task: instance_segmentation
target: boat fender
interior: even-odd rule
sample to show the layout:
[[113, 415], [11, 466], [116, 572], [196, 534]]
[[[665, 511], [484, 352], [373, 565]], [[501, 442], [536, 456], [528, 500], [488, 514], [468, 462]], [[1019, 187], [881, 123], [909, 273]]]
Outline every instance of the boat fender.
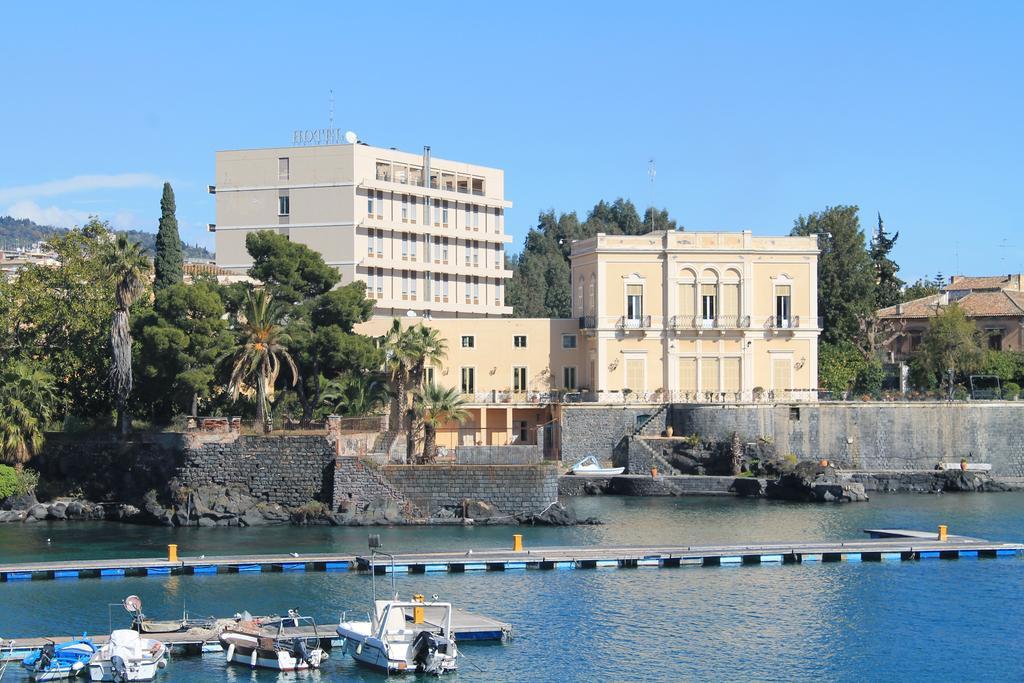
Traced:
[[355, 650], [356, 654], [362, 654], [363, 646], [364, 642], [360, 642], [357, 646]]
[[167, 664], [167, 660], [165, 658], [161, 658], [158, 662], [157, 665], [158, 669], [162, 669], [166, 668]]
[[235, 644], [231, 643], [228, 647], [226, 654], [226, 659], [229, 663], [232, 659], [234, 654], [235, 648]]
[[254, 648], [251, 655], [250, 659], [250, 663], [251, 667], [255, 668], [256, 666], [258, 654], [258, 649]]

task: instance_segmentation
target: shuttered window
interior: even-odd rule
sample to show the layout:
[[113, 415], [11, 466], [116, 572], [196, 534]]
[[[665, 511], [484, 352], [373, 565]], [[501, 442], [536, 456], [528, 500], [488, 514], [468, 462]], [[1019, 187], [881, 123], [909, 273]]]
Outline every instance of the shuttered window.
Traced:
[[678, 358], [679, 367], [679, 391], [694, 394], [697, 390], [697, 358]]
[[634, 392], [641, 392], [645, 391], [644, 372], [645, 359], [641, 358], [627, 358], [625, 363], [626, 375], [626, 383], [625, 388], [629, 388]]
[[678, 315], [685, 319], [691, 319], [695, 314], [695, 285], [691, 283], [684, 283], [679, 285], [678, 292]]
[[791, 363], [790, 358], [774, 358], [772, 362], [773, 374], [773, 389], [775, 393], [775, 398], [780, 399], [784, 398], [788, 395], [787, 390], [791, 389]]
[[731, 324], [735, 324], [735, 319], [740, 315], [739, 300], [739, 283], [735, 284], [722, 284], [721, 316], [727, 319]]
[[720, 390], [719, 375], [719, 360], [716, 356], [711, 358], [701, 358], [701, 390], [705, 392], [709, 392], [718, 393]]
[[735, 393], [741, 390], [741, 358], [723, 358], [723, 391], [731, 393]]

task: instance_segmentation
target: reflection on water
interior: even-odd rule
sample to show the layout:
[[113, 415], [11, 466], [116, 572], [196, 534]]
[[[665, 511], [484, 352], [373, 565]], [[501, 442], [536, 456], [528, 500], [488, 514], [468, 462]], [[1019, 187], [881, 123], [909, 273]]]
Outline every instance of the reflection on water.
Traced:
[[[525, 571], [490, 574], [398, 576], [399, 591], [437, 594], [461, 607], [512, 622], [516, 636], [506, 645], [466, 645], [458, 679], [477, 681], [837, 679], [890, 678], [911, 679], [1024, 679], [1016, 636], [1024, 627], [1015, 597], [1024, 594], [1024, 559], [779, 566], [616, 570]], [[605, 526], [564, 529], [522, 528], [528, 545], [704, 543], [860, 537], [860, 528], [876, 526], [930, 528], [946, 522], [954, 532], [1018, 541], [1024, 534], [1024, 496], [995, 494], [972, 496], [881, 496], [864, 505], [810, 506], [721, 499], [649, 499], [589, 498], [573, 501], [578, 513], [605, 518]], [[343, 610], [358, 614], [369, 610], [370, 582], [366, 575], [310, 573], [0, 583], [0, 637], [108, 630], [106, 605], [137, 592], [151, 618], [174, 617], [186, 606], [192, 614], [272, 613], [298, 607], [331, 631]], [[0, 528], [0, 555], [4, 560], [72, 556], [86, 549], [88, 556], [158, 554], [167, 542], [178, 542], [185, 553], [363, 551], [368, 529], [296, 528], [181, 530], [116, 525], [54, 524]], [[319, 673], [283, 674], [224, 665], [223, 654], [176, 658], [161, 679], [168, 681], [381, 681], [385, 678], [340, 658], [338, 650]], [[511, 527], [393, 528], [379, 530], [390, 549], [454, 548], [510, 545]], [[971, 667], [951, 670], [949, 658], [935, 655], [937, 643], [953, 643], [955, 660], [968, 653]]]

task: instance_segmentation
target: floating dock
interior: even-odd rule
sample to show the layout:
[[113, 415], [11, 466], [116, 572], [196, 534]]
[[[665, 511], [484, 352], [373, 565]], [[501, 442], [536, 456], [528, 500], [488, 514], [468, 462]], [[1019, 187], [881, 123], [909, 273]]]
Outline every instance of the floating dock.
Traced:
[[[512, 625], [495, 619], [456, 608], [452, 612], [452, 627], [458, 642], [500, 641], [512, 637]], [[198, 654], [222, 651], [218, 630], [193, 629], [187, 632], [149, 633], [145, 635], [162, 642], [177, 653]], [[49, 637], [23, 638], [0, 641], [0, 662], [7, 659], [19, 661], [52, 640], [58, 644], [71, 641], [81, 636], [53, 636]], [[315, 630], [312, 626], [289, 630], [293, 635], [307, 637], [320, 636], [321, 646], [328, 649], [339, 640], [334, 625], [321, 625]], [[425, 605], [424, 622], [428, 625], [437, 625], [443, 615], [440, 607]], [[89, 636], [95, 644], [101, 645], [107, 642], [109, 635]], [[351, 615], [358, 618], [358, 612]]]
[[[508, 548], [396, 554], [393, 568], [396, 573], [415, 573], [571, 569], [742, 565], [781, 563], [946, 559], [1016, 556], [1024, 551], [1024, 544], [999, 542], [949, 534], [942, 541], [935, 532], [894, 529], [868, 529], [871, 538], [850, 541], [788, 542], [736, 545], [684, 546], [679, 545], [604, 547], [545, 547], [516, 550]], [[367, 571], [370, 566], [370, 557], [342, 554], [278, 554], [205, 557], [186, 557], [169, 562], [167, 558], [145, 558], [11, 564], [0, 564], [0, 577], [6, 582], [49, 579], [112, 578], [128, 576], [161, 576], [194, 574], [326, 571], [330, 572]], [[388, 574], [393, 567], [378, 562], [375, 573]]]

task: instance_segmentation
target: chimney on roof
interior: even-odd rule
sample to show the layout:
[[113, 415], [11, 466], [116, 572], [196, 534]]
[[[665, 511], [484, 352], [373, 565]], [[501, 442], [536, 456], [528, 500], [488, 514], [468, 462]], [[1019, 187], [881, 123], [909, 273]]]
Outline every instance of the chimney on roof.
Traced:
[[902, 315], [903, 313], [903, 303], [902, 302], [896, 304], [896, 314], [898, 315]]

